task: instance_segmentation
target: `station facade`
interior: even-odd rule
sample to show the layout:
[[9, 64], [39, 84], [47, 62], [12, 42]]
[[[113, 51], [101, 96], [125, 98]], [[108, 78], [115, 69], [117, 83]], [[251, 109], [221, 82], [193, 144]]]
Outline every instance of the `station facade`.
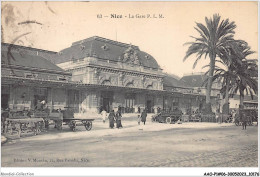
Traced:
[[[67, 107], [72, 107], [76, 113], [82, 114], [99, 113], [103, 108], [107, 111], [121, 109], [123, 113], [133, 113], [145, 109], [150, 113], [155, 113], [159, 110], [172, 110], [178, 107], [184, 114], [198, 109], [203, 111], [205, 104], [205, 89], [201, 87], [192, 87], [183, 80], [163, 72], [155, 59], [149, 54], [140, 50], [138, 46], [132, 45], [95, 36], [79, 41], [75, 42], [69, 47], [58, 52], [49, 51], [27, 47], [2, 43], [2, 69], [1, 73], [2, 85], [2, 108], [18, 109], [34, 109], [38, 101], [46, 100], [47, 108], [53, 111]], [[212, 98], [213, 110], [217, 108], [217, 100], [216, 98], [218, 90], [212, 92]]]

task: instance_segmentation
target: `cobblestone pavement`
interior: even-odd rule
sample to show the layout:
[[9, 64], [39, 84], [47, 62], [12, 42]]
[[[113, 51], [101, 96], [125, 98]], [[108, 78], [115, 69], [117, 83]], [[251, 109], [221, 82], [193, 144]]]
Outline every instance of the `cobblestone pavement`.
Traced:
[[93, 131], [87, 132], [80, 130], [76, 132], [70, 132], [65, 130], [63, 133], [51, 132], [42, 135], [25, 137], [9, 141], [2, 146], [2, 167], [23, 167], [28, 166], [39, 167], [43, 166], [48, 167], [63, 167], [67, 166], [76, 167], [258, 167], [258, 126], [250, 126], [245, 130], [232, 124], [200, 123], [189, 123], [180, 125], [172, 124], [161, 124], [148, 122], [146, 126], [141, 125], [139, 126], [133, 121], [123, 121], [124, 129], [108, 129], [106, 124], [96, 121]]
[[[135, 166], [139, 166], [160, 167], [255, 167], [256, 164], [257, 166], [257, 160], [256, 158], [258, 154], [257, 149], [257, 145], [252, 145], [248, 146], [244, 146], [241, 150], [241, 148], [238, 148], [230, 150], [224, 150], [216, 152], [211, 152], [199, 153], [193, 156], [184, 156], [186, 155], [171, 158], [167, 158], [163, 160], [158, 160], [152, 161], [148, 163], [142, 164], [135, 164]], [[247, 151], [244, 154], [243, 151]]]

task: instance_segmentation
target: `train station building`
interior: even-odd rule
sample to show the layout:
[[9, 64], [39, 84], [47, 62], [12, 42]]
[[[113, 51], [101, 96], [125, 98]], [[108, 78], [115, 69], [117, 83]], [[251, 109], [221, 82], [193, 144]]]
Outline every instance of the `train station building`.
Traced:
[[[203, 79], [203, 75], [193, 76], [185, 76], [181, 79], [173, 75], [164, 73], [153, 56], [143, 51], [137, 46], [95, 36], [79, 41], [75, 42], [69, 47], [58, 52], [56, 52], [33, 48], [10, 44], [2, 43], [1, 64], [2, 68], [1, 73], [2, 86], [1, 105], [2, 109], [10, 108], [15, 110], [28, 109], [34, 109], [38, 101], [45, 100], [49, 110], [53, 111], [67, 107], [72, 107], [76, 113], [82, 114], [99, 113], [102, 108], [107, 111], [121, 109], [123, 113], [133, 113], [146, 108], [149, 113], [156, 113], [159, 109], [172, 110], [177, 107], [182, 110], [184, 114], [198, 109], [203, 110], [205, 106], [205, 89], [199, 85], [191, 85], [192, 82], [199, 83], [196, 79]], [[212, 90], [212, 100], [213, 110], [216, 110], [218, 106], [217, 94], [220, 93], [218, 89]]]

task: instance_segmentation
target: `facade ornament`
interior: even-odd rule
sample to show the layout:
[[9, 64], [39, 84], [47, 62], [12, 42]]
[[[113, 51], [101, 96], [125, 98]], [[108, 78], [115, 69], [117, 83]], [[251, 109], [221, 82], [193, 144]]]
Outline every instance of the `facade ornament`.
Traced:
[[82, 45], [80, 46], [81, 50], [84, 50], [86, 48], [84, 47], [86, 46]]
[[101, 69], [99, 68], [95, 68], [94, 71], [95, 75], [98, 76], [100, 75], [101, 71]]
[[119, 75], [120, 80], [123, 81], [125, 77], [125, 73], [121, 72]]
[[103, 75], [99, 77], [99, 79], [98, 83], [100, 84], [111, 85], [111, 76], [107, 75]]
[[140, 62], [138, 54], [136, 50], [134, 50], [134, 48], [130, 45], [128, 49], [126, 49], [123, 55], [122, 63], [123, 62], [125, 62], [138, 65], [141, 65], [141, 62]]
[[106, 51], [109, 49], [106, 44], [100, 47], [102, 48], [102, 49]]
[[144, 84], [146, 80], [146, 79], [145, 75], [144, 77], [143, 75], [141, 79]]

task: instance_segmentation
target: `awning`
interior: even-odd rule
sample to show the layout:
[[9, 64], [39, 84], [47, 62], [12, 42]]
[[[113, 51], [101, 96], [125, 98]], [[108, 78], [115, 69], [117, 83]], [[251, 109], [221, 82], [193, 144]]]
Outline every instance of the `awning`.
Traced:
[[163, 95], [178, 97], [184, 96], [197, 97], [195, 96], [205, 97], [205, 95], [194, 94], [190, 93], [184, 93], [176, 91], [162, 90], [156, 90], [140, 88], [129, 87], [119, 86], [104, 85], [94, 84], [90, 84], [80, 83], [72, 81], [68, 81], [48, 80], [44, 80], [32, 78], [26, 78], [14, 76], [10, 77], [11, 76], [3, 76], [2, 75], [1, 80], [2, 85], [12, 85], [29, 86], [44, 87], [48, 87], [63, 88], [81, 90], [86, 89], [104, 91], [123, 91], [127, 93], [139, 93]]

